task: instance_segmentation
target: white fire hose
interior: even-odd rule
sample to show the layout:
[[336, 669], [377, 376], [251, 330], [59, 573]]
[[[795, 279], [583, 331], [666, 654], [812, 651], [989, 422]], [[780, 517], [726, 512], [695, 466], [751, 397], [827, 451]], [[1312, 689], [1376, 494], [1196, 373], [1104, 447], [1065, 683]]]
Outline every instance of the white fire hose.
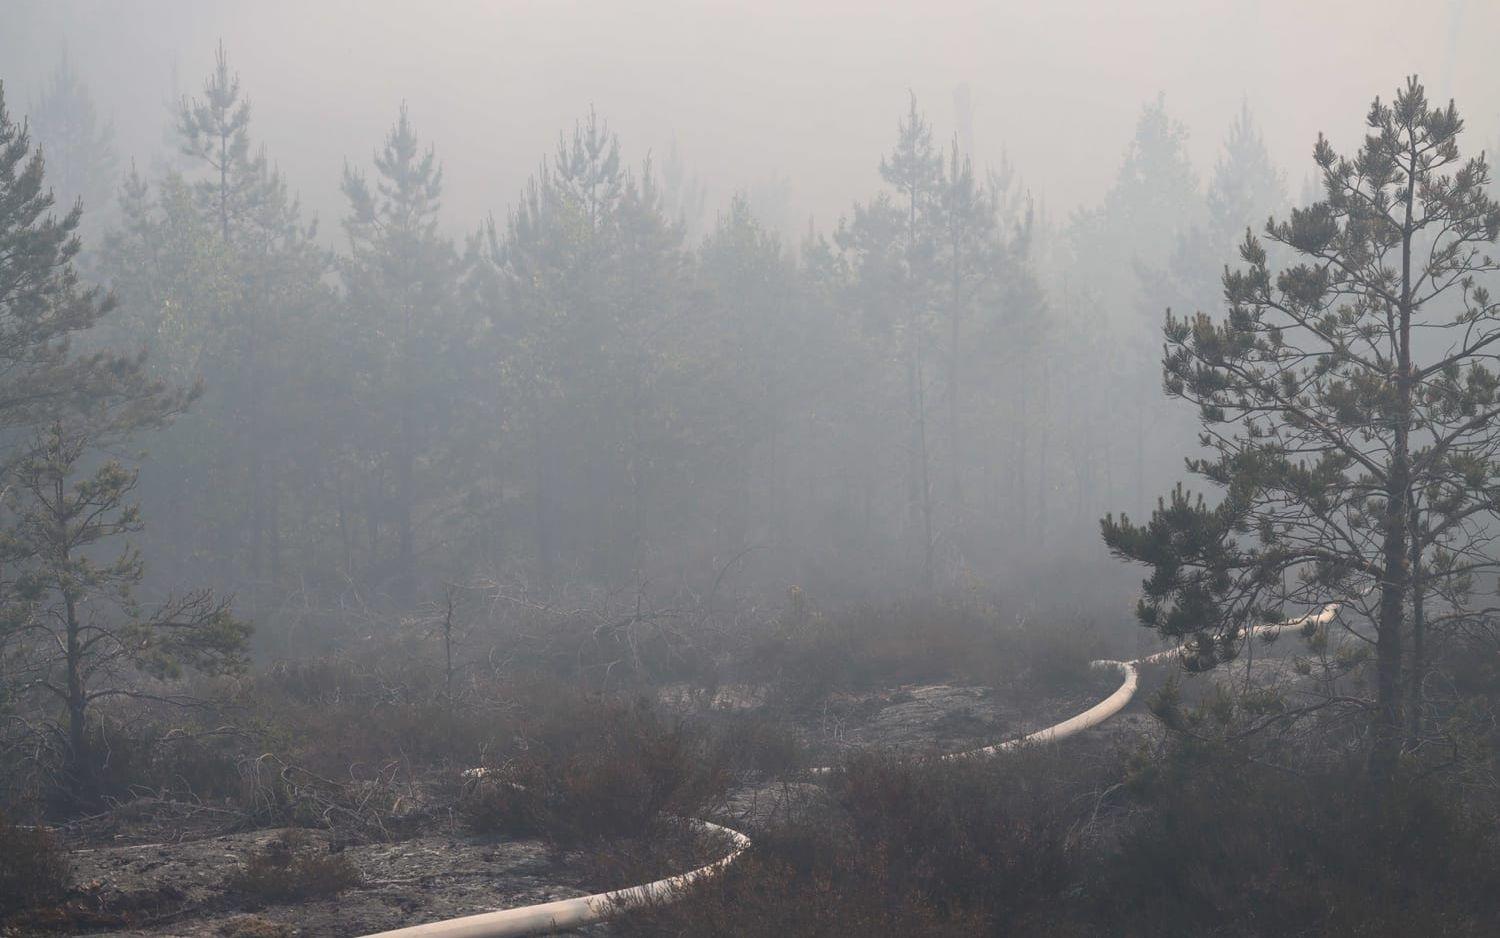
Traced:
[[[687, 821], [698, 830], [726, 835], [733, 844], [731, 851], [715, 862], [678, 875], [619, 890], [406, 927], [371, 935], [364, 938], [520, 938], [595, 924], [621, 911], [679, 899], [691, 885], [717, 876], [750, 847], [752, 841], [743, 833], [698, 818]], [[1079, 714], [1042, 729], [986, 747], [945, 755], [944, 759], [990, 756], [1032, 744], [1056, 742], [1101, 724], [1128, 706], [1138, 687], [1139, 666], [1166, 662], [1182, 653], [1179, 647], [1128, 661], [1100, 660], [1092, 662], [1093, 667], [1117, 669], [1124, 677], [1115, 692]], [[1283, 622], [1250, 628], [1250, 635], [1274, 634], [1289, 628], [1326, 624], [1337, 613], [1340, 603], [1329, 604], [1317, 613], [1311, 613]], [[832, 766], [811, 769], [811, 774], [828, 774]]]
[[729, 853], [715, 862], [688, 872], [648, 883], [602, 893], [412, 926], [380, 933], [366, 938], [513, 938], [544, 934], [597, 923], [620, 911], [676, 899], [694, 883], [713, 877], [724, 869], [750, 846], [751, 840], [743, 833], [706, 821], [690, 818], [689, 823], [699, 830], [728, 836], [734, 845]]

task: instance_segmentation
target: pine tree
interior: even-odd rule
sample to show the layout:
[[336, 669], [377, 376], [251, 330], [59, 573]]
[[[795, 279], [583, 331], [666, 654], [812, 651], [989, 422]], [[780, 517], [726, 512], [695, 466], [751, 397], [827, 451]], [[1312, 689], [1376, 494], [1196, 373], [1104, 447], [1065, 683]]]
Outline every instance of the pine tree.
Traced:
[[1204, 221], [1179, 235], [1177, 246], [1168, 263], [1163, 286], [1173, 292], [1173, 305], [1192, 310], [1214, 308], [1222, 298], [1221, 269], [1232, 256], [1247, 227], [1260, 227], [1266, 219], [1285, 208], [1287, 197], [1284, 175], [1274, 166], [1259, 130], [1246, 102], [1232, 125], [1206, 191]]
[[[81, 248], [75, 232], [82, 214], [79, 204], [60, 219], [51, 213], [41, 157], [31, 153], [26, 130], [7, 119], [0, 85], [0, 424], [12, 444], [3, 464], [5, 509], [0, 538], [0, 676], [20, 695], [49, 694], [65, 711], [62, 725], [44, 726], [43, 747], [57, 746], [70, 770], [73, 791], [85, 795], [89, 786], [88, 716], [91, 703], [104, 697], [132, 694], [130, 672], [166, 673], [181, 663], [208, 666], [221, 650], [232, 656], [245, 632], [205, 593], [167, 602], [157, 613], [140, 614], [130, 595], [142, 572], [139, 555], [127, 547], [114, 562], [99, 562], [95, 545], [138, 528], [139, 516], [125, 501], [136, 477], [115, 461], [90, 471], [85, 465], [135, 432], [162, 425], [181, 411], [196, 393], [148, 378], [142, 357], [120, 358], [102, 352], [79, 357], [70, 350], [70, 340], [87, 332], [114, 308], [114, 298], [81, 285], [72, 261]], [[106, 619], [105, 606], [120, 606], [123, 619]]]
[[1284, 207], [1287, 199], [1285, 176], [1272, 161], [1259, 128], [1250, 110], [1248, 102], [1244, 102], [1231, 127], [1207, 190], [1207, 227], [1211, 241], [1217, 246], [1229, 247], [1239, 239], [1245, 227], [1259, 223]]
[[1197, 176], [1186, 151], [1187, 129], [1169, 115], [1163, 95], [1143, 107], [1115, 180], [1098, 210], [1075, 216], [1071, 233], [1078, 262], [1087, 273], [1076, 278], [1088, 291], [1082, 299], [1103, 314], [1102, 327], [1114, 330], [1117, 347], [1109, 350], [1113, 374], [1108, 378], [1111, 387], [1102, 403], [1112, 411], [1112, 424], [1130, 432], [1120, 443], [1133, 449], [1132, 471], [1135, 502], [1144, 505], [1148, 457], [1176, 441], [1160, 439], [1171, 425], [1150, 411], [1155, 392], [1155, 342], [1142, 340], [1151, 333], [1140, 328], [1143, 317], [1155, 321], [1168, 258], [1183, 234], [1202, 224], [1202, 203]]
[[935, 222], [939, 230], [939, 261], [945, 282], [948, 332], [946, 399], [948, 428], [949, 496], [954, 511], [962, 514], [963, 429], [960, 422], [963, 325], [973, 314], [975, 306], [999, 271], [998, 208], [994, 196], [976, 178], [968, 154], [960, 154], [957, 134], [951, 144], [947, 172], [942, 179], [934, 207]]
[[[197, 527], [217, 530], [212, 547], [227, 582], [253, 581], [252, 601], [274, 600], [283, 569], [282, 503], [289, 439], [305, 412], [290, 406], [293, 374], [306, 375], [306, 362], [318, 353], [308, 344], [311, 311], [326, 301], [320, 282], [328, 261], [314, 241], [316, 226], [302, 220], [300, 205], [281, 174], [262, 152], [251, 152], [250, 105], [221, 43], [201, 96], [180, 102], [175, 126], [181, 151], [198, 170], [189, 181], [169, 171], [159, 182], [155, 206], [141, 205], [124, 223], [134, 234], [154, 238], [153, 246], [136, 241], [133, 249], [160, 261], [152, 271], [124, 270], [125, 279], [154, 281], [143, 295], [177, 299], [169, 311], [180, 318], [175, 338], [185, 357], [177, 362], [199, 372], [211, 369], [215, 379], [198, 421], [211, 424], [212, 435], [194, 442], [201, 454], [189, 458], [210, 463], [197, 477], [210, 483], [217, 496], [205, 508], [215, 514]], [[204, 224], [213, 232], [217, 245], [203, 240]], [[221, 497], [225, 489], [241, 494], [240, 500]], [[157, 218], [143, 225], [140, 208]], [[198, 213], [201, 224], [188, 217], [185, 207]], [[136, 197], [126, 188], [126, 211]]]
[[93, 224], [97, 224], [109, 208], [117, 179], [117, 162], [112, 124], [100, 119], [92, 98], [65, 51], [50, 80], [30, 109], [31, 131], [40, 150], [46, 156], [47, 172], [57, 203], [68, 206], [81, 200]]
[[1104, 211], [1115, 234], [1123, 238], [1118, 247], [1126, 250], [1136, 266], [1159, 268], [1176, 242], [1176, 236], [1200, 220], [1198, 178], [1186, 151], [1188, 133], [1184, 125], [1172, 119], [1166, 108], [1165, 97], [1161, 96], [1143, 108], [1112, 189], [1106, 194]]
[[[1050, 355], [1046, 343], [1056, 334], [1047, 298], [1034, 274], [1038, 225], [1034, 205], [1012, 192], [1006, 173], [991, 173], [988, 192], [996, 207], [997, 222], [976, 301], [978, 309], [968, 339], [959, 345], [971, 360], [969, 386], [983, 404], [972, 405], [983, 412], [1005, 416], [985, 422], [965, 436], [996, 470], [992, 474], [1009, 493], [1009, 529], [1038, 546], [1048, 534], [1048, 489], [1056, 481], [1048, 469], [1048, 437], [1052, 427], [1051, 394], [1056, 361], [1073, 359], [1073, 355]], [[1078, 389], [1067, 381], [1062, 386], [1070, 394]]]
[[622, 168], [618, 139], [591, 106], [587, 118], [575, 124], [571, 138], [560, 134], [558, 147], [552, 162], [551, 183], [557, 187], [557, 196], [577, 206], [592, 233], [599, 234], [610, 220], [625, 191], [627, 178]]
[[875, 328], [889, 331], [905, 373], [905, 405], [908, 427], [906, 481], [908, 526], [920, 534], [923, 584], [929, 589], [934, 586], [936, 552], [929, 427], [927, 360], [933, 317], [937, 311], [936, 285], [938, 234], [933, 222], [943, 177], [942, 155], [933, 147], [931, 129], [912, 95], [907, 114], [899, 121], [896, 146], [880, 163], [880, 175], [895, 193], [882, 193], [865, 206], [856, 206], [853, 218], [841, 227], [837, 237], [840, 248], [855, 257], [856, 299], [866, 320]]
[[214, 71], [205, 82], [201, 99], [183, 99], [178, 108], [177, 129], [182, 154], [207, 165], [212, 173], [197, 184], [204, 205], [217, 221], [222, 239], [227, 243], [233, 240], [240, 226], [248, 222], [262, 193], [266, 169], [264, 157], [251, 154], [249, 131], [251, 110], [249, 101], [241, 96], [239, 75], [231, 71], [222, 41], [216, 51]]
[[1483, 156], [1461, 160], [1457, 142], [1464, 126], [1454, 106], [1430, 108], [1422, 85], [1413, 77], [1388, 105], [1377, 98], [1368, 115], [1369, 133], [1355, 158], [1341, 158], [1321, 136], [1315, 150], [1325, 199], [1266, 226], [1265, 239], [1299, 255], [1300, 262], [1273, 275], [1263, 241], [1248, 234], [1240, 251], [1246, 267], [1223, 277], [1229, 313], [1217, 322], [1204, 314], [1167, 318], [1164, 375], [1167, 394], [1197, 406], [1208, 456], [1188, 460], [1189, 471], [1224, 489], [1224, 499], [1213, 508], [1178, 487], [1143, 526], [1124, 518], [1103, 520], [1104, 540], [1116, 554], [1152, 567], [1138, 613], [1143, 624], [1187, 643], [1198, 665], [1234, 655], [1250, 625], [1284, 619], [1292, 607], [1339, 603], [1337, 622], [1374, 644], [1374, 698], [1365, 705], [1373, 730], [1369, 770], [1382, 786], [1393, 778], [1404, 742], [1403, 707], [1420, 706], [1434, 622], [1456, 629], [1470, 617], [1466, 604], [1476, 576], [1494, 570], [1483, 528], [1494, 521], [1500, 472], [1493, 420], [1500, 415], [1500, 380], [1491, 361], [1500, 338], [1500, 310], [1485, 286], [1500, 269], [1490, 252], [1500, 230], [1500, 206], [1485, 193], [1491, 175]]
[[623, 326], [610, 280], [618, 268], [619, 210], [629, 180], [621, 164], [619, 141], [593, 109], [567, 133], [560, 133], [557, 148], [530, 180], [489, 255], [501, 287], [488, 315], [498, 334], [514, 337], [514, 346], [495, 352], [516, 378], [516, 424], [529, 439], [532, 546], [539, 586], [549, 593], [556, 585], [556, 571], [564, 560], [586, 560], [602, 579], [609, 540], [598, 532], [608, 519], [606, 473], [617, 462], [617, 433], [623, 421], [617, 376], [619, 340]]
[[12, 122], [5, 107], [4, 88], [0, 83], [0, 432], [38, 426], [67, 409], [91, 409], [100, 402], [135, 396], [145, 399], [163, 390], [143, 380], [141, 359], [124, 359], [104, 353], [74, 355], [71, 341], [94, 326], [116, 306], [114, 297], [97, 288], [81, 285], [74, 263], [82, 244], [76, 233], [82, 218], [82, 207], [76, 204], [61, 217], [54, 213], [52, 192], [45, 186], [43, 158], [32, 150], [26, 126]]
[[701, 308], [683, 303], [690, 259], [682, 250], [683, 228], [666, 214], [655, 169], [649, 155], [628, 177], [618, 213], [616, 263], [611, 289], [617, 310], [617, 395], [628, 402], [619, 472], [628, 495], [628, 513], [621, 520], [609, 567], [629, 574], [638, 589], [646, 582], [656, 532], [668, 527], [671, 499], [656, 497], [671, 490], [670, 480], [679, 477], [693, 440], [689, 429], [672, 418], [678, 407], [664, 391], [689, 371], [684, 362], [697, 350], [684, 342], [694, 336]]
[[793, 261], [774, 234], [767, 231], [753, 213], [748, 196], [740, 192], [734, 196], [699, 251], [698, 274], [707, 292], [722, 348], [706, 348], [700, 353], [713, 356], [718, 383], [729, 399], [722, 404], [728, 411], [718, 423], [729, 431], [735, 455], [727, 461], [743, 472], [744, 482], [730, 487], [722, 513], [731, 521], [718, 525], [727, 533], [727, 543], [718, 546], [729, 555], [757, 543], [785, 544], [788, 525], [786, 471], [793, 454], [790, 450], [790, 415], [798, 382], [798, 364], [807, 351], [794, 302], [797, 275]]
[[0, 534], [0, 569], [5, 570], [4, 603], [0, 607], [0, 647], [7, 651], [8, 679], [22, 694], [41, 694], [63, 709], [61, 725], [42, 724], [44, 748], [61, 743], [66, 788], [79, 800], [96, 796], [90, 734], [95, 704], [118, 697], [175, 700], [142, 687], [139, 677], [172, 678], [188, 669], [209, 674], [239, 670], [250, 627], [231, 615], [228, 603], [203, 590], [170, 597], [149, 610], [137, 600], [135, 592], [145, 573], [141, 553], [126, 541], [114, 559], [99, 559], [104, 547], [141, 529], [140, 513], [129, 500], [137, 475], [112, 459], [92, 471], [85, 466], [108, 441], [131, 428], [115, 416], [94, 414], [84, 419], [59, 419], [33, 436], [7, 474], [13, 483], [5, 501], [9, 522]]
[[696, 173], [690, 173], [674, 136], [669, 148], [661, 170], [664, 210], [670, 219], [682, 227], [688, 240], [695, 242], [701, 237], [706, 201], [706, 192], [703, 184]]
[[365, 175], [347, 166], [342, 184], [350, 209], [343, 222], [351, 250], [342, 267], [350, 313], [359, 335], [357, 354], [364, 408], [372, 415], [365, 443], [373, 457], [395, 477], [393, 507], [397, 540], [391, 584], [394, 598], [403, 605], [414, 600], [416, 543], [415, 519], [422, 464], [432, 462], [425, 456], [446, 416], [456, 376], [447, 365], [463, 339], [458, 330], [458, 257], [452, 243], [438, 232], [438, 218], [442, 189], [442, 171], [432, 147], [422, 149], [403, 103], [395, 123], [373, 160], [378, 180], [373, 188]]

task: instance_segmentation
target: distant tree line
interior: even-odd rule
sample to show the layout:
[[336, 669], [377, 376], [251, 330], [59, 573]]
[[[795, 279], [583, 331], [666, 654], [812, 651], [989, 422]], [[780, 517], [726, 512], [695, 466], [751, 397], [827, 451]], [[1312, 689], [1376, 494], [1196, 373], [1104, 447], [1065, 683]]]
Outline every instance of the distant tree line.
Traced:
[[[1033, 572], [1091, 541], [1093, 517], [1122, 501], [1144, 508], [1147, 483], [1176, 470], [1170, 446], [1191, 429], [1158, 408], [1154, 334], [1163, 305], [1196, 308], [1216, 302], [1216, 273], [1244, 228], [1287, 201], [1249, 112], [1242, 109], [1206, 188], [1184, 153], [1185, 133], [1157, 100], [1146, 108], [1102, 205], [1056, 220], [1022, 186], [1008, 160], [986, 168], [958, 140], [940, 140], [914, 98], [898, 122], [894, 147], [877, 161], [881, 186], [834, 225], [789, 244], [754, 214], [750, 194], [735, 195], [695, 242], [685, 236], [703, 192], [673, 152], [664, 173], [649, 158], [633, 162], [603, 116], [590, 111], [562, 135], [507, 212], [454, 239], [438, 220], [445, 189], [440, 159], [404, 106], [371, 160], [350, 160], [341, 183], [347, 206], [334, 234], [323, 238], [256, 137], [249, 99], [222, 49], [200, 93], [181, 101], [172, 128], [178, 152], [149, 173], [131, 163], [87, 263], [118, 297], [118, 308], [79, 340], [86, 348], [144, 350], [143, 374], [167, 386], [203, 388], [181, 419], [133, 441], [150, 452], [137, 489], [149, 524], [140, 536], [163, 583], [191, 580], [234, 591], [269, 636], [302, 611], [361, 604], [401, 610], [436, 595], [442, 578], [514, 583], [541, 597], [705, 591], [731, 565], [735, 582], [841, 593], [878, 585], [927, 590]], [[41, 140], [44, 159], [69, 168], [56, 182], [60, 198], [94, 200], [119, 159], [81, 84], [65, 64], [36, 108], [35, 128], [71, 128]]]

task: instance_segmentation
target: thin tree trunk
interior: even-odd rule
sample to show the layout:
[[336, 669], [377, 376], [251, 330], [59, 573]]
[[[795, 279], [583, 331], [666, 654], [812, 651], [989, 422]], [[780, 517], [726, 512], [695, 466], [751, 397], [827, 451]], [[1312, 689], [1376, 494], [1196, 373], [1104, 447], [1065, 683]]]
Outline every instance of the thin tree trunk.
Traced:
[[1036, 442], [1038, 457], [1038, 483], [1037, 500], [1039, 523], [1037, 540], [1039, 544], [1045, 544], [1048, 528], [1048, 494], [1050, 486], [1047, 455], [1050, 395], [1049, 390], [1049, 368], [1044, 357], [1040, 385], [1040, 405], [1039, 438]]
[[397, 574], [395, 584], [396, 599], [403, 605], [411, 603], [414, 587], [414, 550], [412, 520], [414, 491], [415, 421], [409, 402], [403, 402], [400, 429], [400, 450], [397, 461], [397, 496], [396, 501], [398, 533]]
[[68, 734], [69, 748], [69, 767], [74, 795], [83, 798], [93, 794], [92, 765], [88, 749], [86, 716], [87, 698], [82, 672], [83, 654], [80, 638], [80, 626], [75, 602], [71, 596], [65, 596]]
[[271, 588], [279, 594], [282, 575], [282, 556], [279, 521], [280, 489], [277, 470], [273, 461], [267, 482], [267, 491], [269, 524], [268, 529], [268, 543], [270, 559]]
[[[1386, 529], [1383, 547], [1385, 574], [1381, 584], [1378, 618], [1376, 625], [1376, 691], [1374, 741], [1370, 758], [1371, 774], [1378, 787], [1384, 788], [1393, 780], [1402, 740], [1402, 630], [1406, 589], [1406, 557], [1405, 465], [1392, 464], [1391, 475], [1400, 476], [1399, 485], [1394, 477], [1387, 489], [1388, 507], [1385, 520]], [[1406, 435], [1398, 429], [1398, 439]]]
[[384, 479], [377, 469], [373, 474], [366, 476], [364, 485], [367, 546], [368, 553], [367, 562], [372, 570], [379, 567], [380, 559], [380, 511], [383, 501]]
[[343, 555], [343, 569], [345, 577], [353, 579], [353, 536], [349, 520], [348, 502], [344, 484], [343, 469], [336, 459], [334, 473], [335, 496], [340, 539]]
[[260, 431], [260, 399], [255, 335], [253, 323], [245, 363], [245, 371], [248, 376], [247, 424], [245, 441], [248, 448], [248, 486], [250, 501], [251, 550], [250, 565], [251, 576], [255, 582], [254, 596], [259, 596], [264, 562], [265, 521], [264, 512], [265, 494], [263, 490], [263, 443]]
[[1016, 436], [1015, 473], [1012, 489], [1012, 518], [1020, 535], [1024, 539], [1030, 527], [1027, 505], [1028, 486], [1026, 461], [1029, 442], [1029, 399], [1026, 363], [1023, 359], [1018, 365], [1018, 416]]
[[632, 382], [631, 441], [631, 455], [630, 464], [627, 468], [631, 490], [631, 528], [629, 542], [631, 574], [638, 585], [643, 579], [643, 559], [642, 554], [644, 518], [644, 466], [645, 450], [642, 444], [644, 416], [642, 365], [637, 360]]
[[1425, 676], [1425, 615], [1422, 576], [1422, 560], [1423, 548], [1419, 527], [1419, 513], [1415, 498], [1410, 496], [1410, 567], [1411, 583], [1411, 651], [1408, 669], [1408, 682], [1406, 708], [1408, 745], [1413, 745], [1419, 740], [1423, 731], [1422, 706], [1422, 687]]
[[[1410, 493], [1409, 436], [1411, 413], [1411, 252], [1414, 187], [1407, 187], [1403, 232], [1401, 293], [1398, 311], [1394, 378], [1397, 392], [1391, 460], [1387, 470], [1383, 549], [1384, 572], [1376, 631], [1376, 689], [1375, 736], [1370, 759], [1370, 770], [1378, 789], [1388, 789], [1396, 772], [1403, 732], [1402, 707], [1403, 624], [1405, 600], [1409, 584], [1409, 539], [1412, 516], [1408, 502]], [[1417, 156], [1413, 151], [1407, 168], [1411, 178], [1417, 178]]]
[[553, 587], [555, 564], [555, 545], [552, 506], [552, 487], [556, 481], [553, 477], [553, 460], [549, 435], [542, 425], [542, 416], [539, 405], [534, 404], [536, 486], [533, 525], [533, 537], [540, 581], [544, 595], [550, 595]]
[[921, 475], [920, 479], [924, 548], [924, 587], [930, 593], [935, 587], [934, 560], [933, 509], [927, 445], [925, 395], [919, 356], [917, 370], [918, 414], [918, 429]]
[[950, 313], [949, 379], [947, 391], [949, 434], [950, 488], [951, 512], [962, 518], [961, 460], [960, 456], [961, 434], [959, 424], [960, 329], [960, 321], [962, 308], [959, 239], [955, 236], [952, 240], [953, 261], [952, 278], [952, 307]]
[[414, 397], [415, 339], [414, 313], [408, 296], [403, 298], [401, 309], [401, 340], [399, 348], [400, 420], [397, 462], [397, 507], [398, 545], [396, 586], [395, 591], [398, 602], [404, 606], [412, 604], [415, 590], [413, 515], [415, 494], [414, 479], [414, 465], [417, 447], [417, 429]]

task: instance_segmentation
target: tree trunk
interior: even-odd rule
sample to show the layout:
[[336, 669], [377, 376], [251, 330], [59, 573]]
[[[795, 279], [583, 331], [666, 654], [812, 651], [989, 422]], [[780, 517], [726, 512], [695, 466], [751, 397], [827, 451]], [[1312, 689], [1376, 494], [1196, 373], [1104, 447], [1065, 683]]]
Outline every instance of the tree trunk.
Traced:
[[949, 380], [947, 391], [949, 434], [950, 487], [951, 513], [962, 519], [961, 461], [960, 456], [961, 434], [959, 424], [960, 325], [962, 305], [961, 290], [961, 274], [959, 258], [959, 240], [956, 236], [953, 240], [952, 305], [950, 316]]
[[918, 437], [920, 457], [920, 488], [923, 529], [924, 564], [923, 571], [925, 589], [929, 592], [933, 591], [935, 584], [934, 562], [933, 509], [927, 443], [925, 397], [919, 357], [917, 370], [918, 416]]
[[80, 629], [75, 602], [70, 595], [65, 598], [68, 733], [69, 751], [69, 767], [73, 794], [83, 800], [93, 793], [92, 765], [88, 749], [86, 717], [87, 699], [82, 670], [83, 664], [83, 653], [80, 641]]
[[250, 537], [251, 541], [250, 570], [255, 586], [251, 596], [258, 597], [261, 591], [265, 531], [263, 477], [263, 445], [260, 430], [259, 378], [254, 330], [253, 324], [245, 364], [245, 373], [248, 377], [247, 388], [247, 421], [245, 443], [248, 448], [248, 487], [250, 502]]
[[342, 467], [335, 459], [334, 481], [339, 533], [342, 550], [344, 576], [352, 580], [353, 576], [353, 536], [349, 521], [349, 514]]
[[[1378, 618], [1376, 624], [1376, 689], [1374, 742], [1370, 758], [1370, 773], [1379, 788], [1386, 788], [1394, 777], [1402, 739], [1401, 680], [1402, 676], [1402, 632], [1406, 587], [1406, 555], [1405, 468], [1403, 459], [1401, 466], [1392, 465], [1392, 475], [1401, 470], [1399, 486], [1393, 481], [1387, 490], [1388, 507], [1385, 521], [1386, 529], [1383, 547], [1385, 575], [1381, 584]], [[1398, 438], [1405, 434], [1398, 430]]]
[[[1397, 311], [1394, 383], [1397, 391], [1391, 459], [1387, 470], [1383, 549], [1384, 572], [1376, 631], [1376, 690], [1374, 740], [1370, 758], [1370, 771], [1378, 790], [1387, 790], [1394, 779], [1403, 738], [1402, 702], [1403, 622], [1410, 575], [1408, 555], [1413, 517], [1409, 503], [1410, 485], [1409, 435], [1411, 420], [1411, 264], [1415, 187], [1408, 187], [1404, 201], [1405, 219], [1403, 230], [1401, 295]], [[1417, 178], [1419, 170], [1414, 145], [1406, 167], [1410, 178]]]
[[1422, 563], [1423, 543], [1420, 535], [1418, 509], [1414, 496], [1409, 496], [1411, 521], [1409, 533], [1410, 542], [1411, 610], [1411, 648], [1406, 699], [1407, 736], [1409, 745], [1417, 743], [1423, 731], [1422, 706], [1422, 686], [1425, 676], [1425, 615], [1422, 576]]
[[268, 541], [271, 585], [276, 599], [280, 600], [280, 585], [282, 577], [282, 557], [279, 518], [280, 492], [278, 473], [273, 459], [267, 482], [268, 515], [269, 519], [268, 534]]
[[535, 437], [535, 461], [536, 485], [533, 521], [533, 537], [540, 584], [544, 595], [550, 595], [553, 585], [556, 562], [552, 495], [555, 479], [550, 437], [542, 425], [543, 415], [537, 405], [534, 409]]
[[381, 507], [384, 501], [385, 479], [378, 467], [365, 475], [364, 484], [367, 549], [367, 569], [378, 579], [381, 552], [380, 547], [380, 519]]
[[1037, 534], [1037, 546], [1045, 545], [1049, 528], [1048, 497], [1050, 482], [1048, 475], [1048, 430], [1050, 423], [1050, 395], [1049, 390], [1050, 370], [1047, 364], [1047, 360], [1043, 357], [1040, 384], [1040, 394], [1039, 437], [1036, 443], [1038, 458], [1038, 485], [1037, 496], [1038, 516], [1041, 520]]
[[[921, 438], [921, 406], [919, 398], [918, 354], [913, 335], [906, 338], [911, 345], [907, 355], [908, 413], [907, 475], [906, 482], [907, 493], [906, 520], [908, 532], [919, 523], [921, 515], [921, 477], [923, 472]], [[916, 328], [913, 319], [912, 330]]]
[[1017, 367], [1018, 389], [1018, 417], [1016, 435], [1014, 479], [1011, 486], [1012, 498], [1011, 513], [1016, 525], [1016, 532], [1024, 539], [1029, 531], [1029, 515], [1027, 503], [1027, 490], [1028, 486], [1026, 461], [1028, 445], [1029, 417], [1028, 382], [1026, 365], [1024, 358]]
[[395, 581], [395, 597], [400, 604], [406, 605], [411, 602], [414, 590], [414, 552], [412, 522], [412, 505], [414, 496], [415, 420], [408, 402], [403, 407], [401, 418], [399, 452], [397, 462], [397, 495], [396, 502], [398, 534], [397, 573]]

